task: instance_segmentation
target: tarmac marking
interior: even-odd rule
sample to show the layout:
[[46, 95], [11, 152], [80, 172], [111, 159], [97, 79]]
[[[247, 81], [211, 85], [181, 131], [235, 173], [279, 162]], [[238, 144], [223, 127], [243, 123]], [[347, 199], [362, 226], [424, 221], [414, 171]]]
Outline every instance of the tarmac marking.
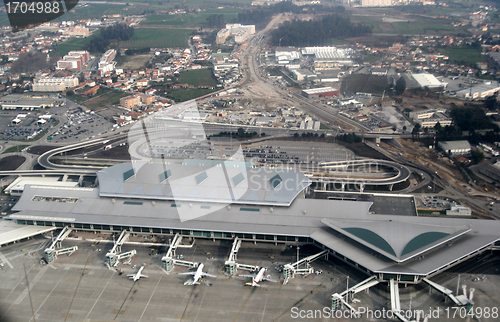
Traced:
[[194, 320], [195, 321], [197, 321], [198, 316], [200, 311], [202, 307], [202, 304], [204, 300], [205, 296], [207, 292], [206, 293], [206, 288], [204, 288], [205, 290], [203, 294], [203, 296], [201, 300], [199, 308]]
[[116, 314], [114, 320], [116, 320], [116, 319], [120, 313], [123, 307], [131, 292], [137, 281], [134, 281], [134, 282], [131, 287], [127, 295], [119, 309]]
[[284, 315], [288, 312], [290, 312], [293, 307], [297, 307], [300, 303], [304, 301], [308, 296], [312, 295], [314, 291], [320, 287], [325, 282], [322, 282], [312, 290], [299, 300], [293, 304], [290, 308], [286, 310], [280, 315], [275, 319], [272, 321], [274, 322], [278, 320]]
[[180, 321], [182, 321], [189, 305], [190, 301], [196, 287], [196, 284], [194, 284], [193, 287], [193, 289], [190, 295], [185, 308], [183, 313], [180, 319]]
[[252, 289], [249, 295], [245, 301], [233, 322], [235, 322], [238, 318], [246, 304], [253, 293], [256, 289], [258, 287], [252, 287]]
[[[43, 275], [46, 271], [48, 269], [47, 266], [44, 266], [40, 271], [33, 279], [30, 283], [31, 288], [33, 288]], [[21, 303], [28, 294], [28, 292], [27, 288], [26, 288], [14, 303], [16, 305], [22, 304]]]
[[114, 273], [112, 273], [106, 284], [97, 298], [94, 303], [92, 307], [89, 311], [86, 317], [85, 316], [85, 320], [87, 320], [93, 309], [98, 302], [100, 298], [104, 292], [108, 285], [112, 279], [114, 275]]
[[5, 263], [11, 268], [13, 268], [13, 266], [4, 255], [4, 254], [0, 252], [0, 257], [1, 261]]
[[[82, 271], [80, 278], [77, 285], [73, 296], [64, 320], [66, 322], [67, 319], [70, 315], [70, 311], [75, 297], [80, 284], [85, 272], [86, 266], [89, 260], [89, 258], [87, 258], [85, 266]], [[71, 313], [71, 317], [72, 319], [72, 315]]]
[[[38, 316], [38, 312], [42, 307], [47, 300], [51, 295], [53, 292], [57, 287], [67, 273], [67, 270], [63, 277], [62, 276], [59, 280], [48, 295], [46, 297], [43, 302], [42, 302], [37, 310], [36, 309], [35, 316]], [[32, 318], [31, 318], [30, 321], [34, 319]]]
[[263, 309], [261, 322], [265, 321], [264, 320], [265, 312], [267, 305], [267, 303], [269, 296], [267, 296], [266, 299], [264, 306], [264, 309]]
[[160, 278], [157, 283], [147, 303], [139, 319], [139, 322], [141, 321], [144, 314], [152, 298], [155, 293], [158, 286], [163, 276], [162, 274], [160, 277]]

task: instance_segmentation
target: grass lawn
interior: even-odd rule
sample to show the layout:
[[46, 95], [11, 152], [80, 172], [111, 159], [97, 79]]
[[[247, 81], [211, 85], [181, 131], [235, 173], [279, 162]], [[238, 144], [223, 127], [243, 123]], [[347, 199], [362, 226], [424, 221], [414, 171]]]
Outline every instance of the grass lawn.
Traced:
[[142, 48], [151, 47], [155, 48], [178, 47], [187, 47], [189, 36], [192, 34], [193, 30], [189, 29], [178, 29], [156, 28], [135, 28], [134, 36], [128, 41], [118, 43], [121, 48]]
[[87, 107], [92, 110], [99, 110], [104, 108], [109, 105], [115, 105], [119, 104], [120, 97], [121, 98], [132, 94], [118, 91], [107, 90], [100, 95], [98, 91], [98, 95], [82, 103]]
[[194, 88], [196, 89], [180, 89], [170, 93], [167, 96], [168, 98], [173, 100], [176, 102], [181, 102], [190, 100], [208, 94], [212, 92], [217, 91], [217, 89], [198, 89]]
[[375, 55], [369, 54], [371, 55], [364, 55], [363, 57], [363, 61], [366, 62], [372, 63], [379, 60], [380, 58], [381, 60], [381, 56]]
[[195, 86], [212, 86], [214, 87], [218, 84], [212, 73], [212, 69], [207, 68], [207, 69], [192, 70], [181, 73], [179, 83], [184, 83]]
[[88, 43], [94, 38], [98, 36], [99, 31], [96, 31], [94, 34], [86, 38], [72, 38], [58, 45], [57, 44], [56, 50], [61, 56], [62, 57], [68, 53], [69, 51], [80, 50], [84, 50], [86, 44]]
[[438, 50], [439, 52], [448, 56], [449, 56], [449, 62], [460, 61], [472, 63], [483, 62], [484, 60], [482, 55], [480, 51], [472, 48], [443, 48]]
[[24, 149], [30, 145], [16, 145], [18, 146], [13, 146], [3, 151], [2, 154], [17, 152], [21, 152]]

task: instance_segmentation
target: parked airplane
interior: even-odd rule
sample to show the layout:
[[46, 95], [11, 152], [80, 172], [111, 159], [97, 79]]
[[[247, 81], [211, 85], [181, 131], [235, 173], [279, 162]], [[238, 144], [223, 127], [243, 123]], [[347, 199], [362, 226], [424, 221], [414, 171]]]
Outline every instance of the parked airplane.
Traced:
[[148, 276], [141, 274], [143, 269], [145, 268], [145, 266], [141, 266], [137, 273], [133, 274], [126, 275], [131, 279], [133, 279], [133, 281], [137, 281], [138, 280], [142, 277], [148, 278]]
[[245, 285], [256, 287], [260, 287], [259, 282], [263, 281], [278, 282], [274, 280], [273, 280], [268, 277], [264, 276], [265, 271], [267, 271], [267, 268], [263, 268], [265, 267], [261, 268], [257, 274], [247, 275], [240, 275], [238, 276], [244, 277], [248, 277], [252, 278], [252, 282], [245, 283]]
[[203, 272], [204, 265], [202, 262], [198, 267], [196, 271], [193, 272], [179, 273], [179, 275], [194, 275], [193, 278], [185, 282], [184, 285], [189, 285], [200, 284], [199, 281], [199, 279], [204, 277], [207, 276], [212, 277], [216, 277], [216, 276]]

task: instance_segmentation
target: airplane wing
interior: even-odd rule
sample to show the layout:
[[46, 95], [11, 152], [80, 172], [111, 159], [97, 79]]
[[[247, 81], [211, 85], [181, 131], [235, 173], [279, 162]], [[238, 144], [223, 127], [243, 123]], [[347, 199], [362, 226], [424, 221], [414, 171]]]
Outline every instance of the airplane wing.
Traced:
[[278, 281], [265, 277], [263, 277], [262, 280], [265, 281], [275, 282], [275, 283]]
[[187, 272], [183, 273], [178, 273], [178, 275], [194, 275], [197, 273], [195, 272]]
[[206, 273], [202, 273], [202, 277], [203, 276], [213, 277], [216, 278], [217, 276]]
[[130, 274], [126, 276], [130, 277], [134, 277], [136, 275], [134, 274]]
[[140, 277], [149, 278], [148, 276], [141, 274]]
[[237, 275], [240, 277], [255, 278], [255, 275]]

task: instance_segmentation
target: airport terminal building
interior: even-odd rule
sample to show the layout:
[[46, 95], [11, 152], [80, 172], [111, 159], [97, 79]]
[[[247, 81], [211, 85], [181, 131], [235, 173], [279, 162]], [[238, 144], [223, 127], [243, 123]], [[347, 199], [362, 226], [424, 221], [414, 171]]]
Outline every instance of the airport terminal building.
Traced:
[[[379, 281], [398, 281], [404, 283], [417, 283], [479, 253], [492, 247], [500, 238], [500, 221], [428, 217], [375, 213], [371, 210], [372, 202], [366, 201], [312, 199], [305, 197], [312, 181], [296, 170], [253, 168], [251, 163], [234, 161], [186, 160], [181, 163], [168, 164], [148, 162], [139, 166], [129, 162], [98, 171], [98, 186], [94, 188], [27, 185], [8, 219], [15, 220], [20, 224], [61, 227], [67, 226], [77, 230], [88, 230], [114, 232], [127, 231], [134, 233], [173, 235], [178, 233], [184, 236], [231, 239], [238, 237], [243, 240], [282, 243], [312, 243], [369, 275], [376, 276]], [[415, 207], [413, 196], [403, 196], [410, 207]]]

